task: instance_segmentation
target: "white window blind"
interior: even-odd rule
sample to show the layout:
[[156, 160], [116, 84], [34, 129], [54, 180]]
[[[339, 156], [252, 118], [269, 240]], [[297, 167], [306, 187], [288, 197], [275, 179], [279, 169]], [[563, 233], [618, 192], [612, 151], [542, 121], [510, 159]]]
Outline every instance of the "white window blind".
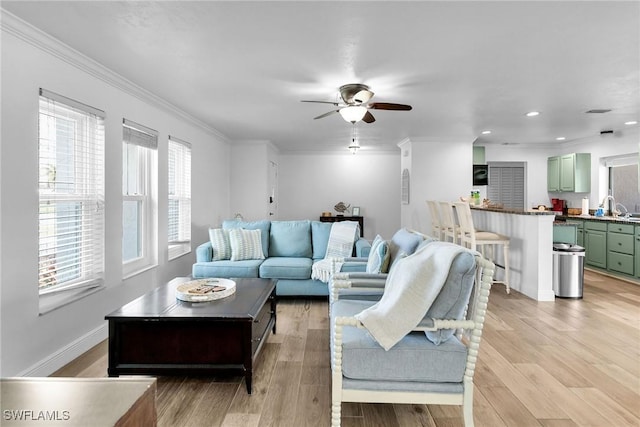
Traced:
[[103, 285], [104, 273], [104, 112], [54, 93], [40, 89], [39, 114], [39, 271], [39, 291], [40, 295], [61, 291]]
[[190, 251], [191, 235], [191, 144], [169, 135], [168, 154], [168, 231], [169, 255], [170, 259]]
[[137, 272], [142, 271], [155, 263], [155, 218], [156, 206], [154, 197], [156, 180], [156, 154], [158, 142], [158, 133], [154, 130], [123, 118], [123, 231], [122, 248], [125, 277]]
[[520, 209], [524, 209], [525, 201], [525, 175], [524, 166], [494, 166], [492, 163], [489, 168], [489, 184], [487, 188], [487, 194], [491, 202], [502, 204], [505, 208]]

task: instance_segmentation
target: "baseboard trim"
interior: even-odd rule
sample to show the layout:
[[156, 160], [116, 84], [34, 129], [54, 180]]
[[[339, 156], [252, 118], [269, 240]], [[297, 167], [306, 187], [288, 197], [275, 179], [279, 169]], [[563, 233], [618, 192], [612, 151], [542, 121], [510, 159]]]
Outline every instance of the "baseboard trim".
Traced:
[[32, 377], [46, 377], [50, 375], [107, 338], [108, 334], [107, 322], [87, 333], [51, 355], [40, 361], [31, 367], [22, 372], [17, 376]]

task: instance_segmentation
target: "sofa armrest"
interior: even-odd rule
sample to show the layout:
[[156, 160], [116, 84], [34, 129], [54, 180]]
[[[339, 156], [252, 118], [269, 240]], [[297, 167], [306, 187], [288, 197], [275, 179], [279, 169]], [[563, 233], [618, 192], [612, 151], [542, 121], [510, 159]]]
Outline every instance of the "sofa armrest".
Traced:
[[357, 238], [359, 239], [355, 241], [355, 253], [356, 257], [368, 258], [371, 247], [371, 243], [367, 240], [363, 238]]
[[210, 240], [196, 247], [196, 262], [211, 262], [213, 255], [212, 246]]

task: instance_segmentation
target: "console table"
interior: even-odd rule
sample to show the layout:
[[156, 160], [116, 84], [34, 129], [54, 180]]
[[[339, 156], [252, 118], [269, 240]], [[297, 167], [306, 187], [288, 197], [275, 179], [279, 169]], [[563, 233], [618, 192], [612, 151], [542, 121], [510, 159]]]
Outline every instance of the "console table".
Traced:
[[364, 237], [364, 220], [362, 216], [320, 216], [319, 218], [320, 222], [330, 222], [353, 221], [358, 221], [360, 228], [360, 237]]

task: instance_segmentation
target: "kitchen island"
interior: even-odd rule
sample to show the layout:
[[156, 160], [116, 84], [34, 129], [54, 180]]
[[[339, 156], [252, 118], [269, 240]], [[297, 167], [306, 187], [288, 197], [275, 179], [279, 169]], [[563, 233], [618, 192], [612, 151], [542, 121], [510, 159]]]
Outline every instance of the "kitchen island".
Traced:
[[[515, 290], [533, 299], [540, 301], [554, 301], [555, 295], [552, 286], [553, 258], [553, 224], [556, 217], [554, 212], [548, 211], [488, 208], [471, 205], [473, 220], [476, 229], [490, 231], [510, 237], [510, 287]], [[496, 251], [497, 264], [504, 265], [501, 251]], [[503, 270], [496, 269], [497, 280], [502, 280]]]

